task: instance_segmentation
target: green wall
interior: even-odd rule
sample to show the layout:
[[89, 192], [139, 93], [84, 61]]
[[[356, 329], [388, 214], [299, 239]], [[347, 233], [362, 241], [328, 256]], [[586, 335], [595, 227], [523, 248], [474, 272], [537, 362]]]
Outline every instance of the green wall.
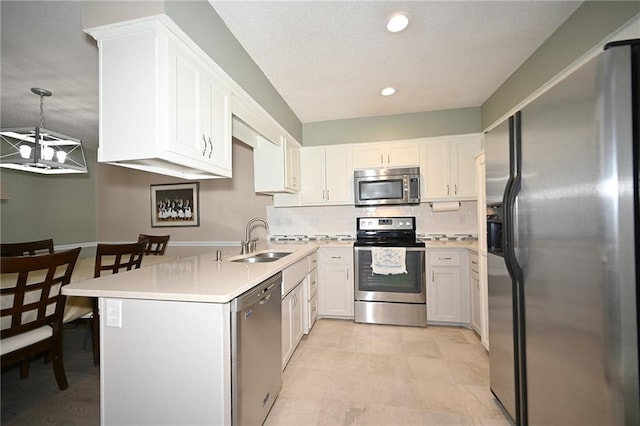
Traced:
[[0, 201], [0, 241], [5, 242], [19, 242], [53, 238], [55, 245], [96, 242], [96, 211], [95, 194], [96, 190], [95, 179], [96, 152], [85, 149], [89, 174], [57, 175], [43, 175], [0, 168], [3, 195], [8, 198]]
[[303, 146], [311, 146], [409, 139], [457, 134], [476, 133], [481, 131], [481, 123], [480, 108], [476, 107], [393, 115], [308, 123], [303, 125]]
[[493, 94], [482, 106], [482, 128], [485, 129], [574, 62], [585, 54], [604, 39], [629, 21], [640, 12], [640, 1], [586, 1], [576, 10], [572, 16], [537, 49]]

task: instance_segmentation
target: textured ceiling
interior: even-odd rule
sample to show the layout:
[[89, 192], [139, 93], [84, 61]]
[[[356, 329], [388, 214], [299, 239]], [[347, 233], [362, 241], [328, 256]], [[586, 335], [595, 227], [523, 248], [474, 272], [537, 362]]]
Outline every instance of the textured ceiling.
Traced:
[[[581, 2], [547, 1], [396, 1], [392, 2], [372, 1], [209, 1], [232, 32], [303, 123], [327, 120], [479, 106], [580, 6]], [[386, 17], [397, 11], [409, 12], [413, 19], [408, 29], [400, 34], [389, 34], [384, 28]], [[394, 86], [398, 92], [392, 97], [382, 98], [378, 92], [385, 86]]]

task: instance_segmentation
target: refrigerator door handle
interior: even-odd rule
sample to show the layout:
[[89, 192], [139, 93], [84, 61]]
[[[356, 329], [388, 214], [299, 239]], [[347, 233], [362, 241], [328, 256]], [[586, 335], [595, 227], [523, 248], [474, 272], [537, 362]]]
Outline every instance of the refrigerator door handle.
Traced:
[[513, 285], [514, 353], [517, 359], [514, 359], [516, 373], [516, 410], [517, 416], [516, 423], [522, 426], [527, 426], [528, 422], [527, 404], [526, 367], [526, 351], [524, 315], [524, 291], [523, 272], [516, 255], [517, 231], [517, 198], [521, 188], [521, 143], [520, 138], [521, 114], [519, 110], [515, 115], [510, 118], [510, 172], [503, 199], [504, 217], [503, 221], [504, 257], [507, 271], [512, 280]]

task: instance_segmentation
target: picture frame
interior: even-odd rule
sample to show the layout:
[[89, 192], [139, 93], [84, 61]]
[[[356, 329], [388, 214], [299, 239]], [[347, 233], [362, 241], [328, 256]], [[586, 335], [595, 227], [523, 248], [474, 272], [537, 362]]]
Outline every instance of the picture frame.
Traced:
[[196, 227], [200, 225], [199, 210], [199, 181], [194, 183], [174, 184], [164, 184], [150, 185], [151, 211], [151, 227]]

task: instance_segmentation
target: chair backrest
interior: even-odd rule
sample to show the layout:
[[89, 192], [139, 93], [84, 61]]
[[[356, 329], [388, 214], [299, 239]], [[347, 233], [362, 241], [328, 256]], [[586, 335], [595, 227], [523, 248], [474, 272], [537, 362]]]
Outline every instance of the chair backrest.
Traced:
[[48, 324], [57, 323], [61, 326], [64, 310], [65, 298], [61, 293], [61, 287], [69, 283], [81, 248], [77, 248], [72, 250], [51, 254], [37, 256], [7, 257], [0, 258], [0, 265], [2, 273], [2, 288], [0, 289], [1, 311], [0, 318], [2, 339], [33, 330]]
[[121, 269], [130, 270], [140, 268], [146, 245], [145, 241], [140, 242], [121, 244], [97, 244], [94, 272], [94, 277], [100, 277], [102, 271], [111, 271], [112, 274], [118, 273]]
[[50, 254], [54, 253], [54, 248], [53, 239], [46, 239], [44, 240], [14, 243], [0, 243], [0, 256], [5, 257], [9, 257], [29, 255]]
[[145, 249], [145, 254], [164, 255], [170, 235], [161, 235], [157, 236], [153, 235], [139, 234], [138, 242], [146, 241], [147, 245]]

